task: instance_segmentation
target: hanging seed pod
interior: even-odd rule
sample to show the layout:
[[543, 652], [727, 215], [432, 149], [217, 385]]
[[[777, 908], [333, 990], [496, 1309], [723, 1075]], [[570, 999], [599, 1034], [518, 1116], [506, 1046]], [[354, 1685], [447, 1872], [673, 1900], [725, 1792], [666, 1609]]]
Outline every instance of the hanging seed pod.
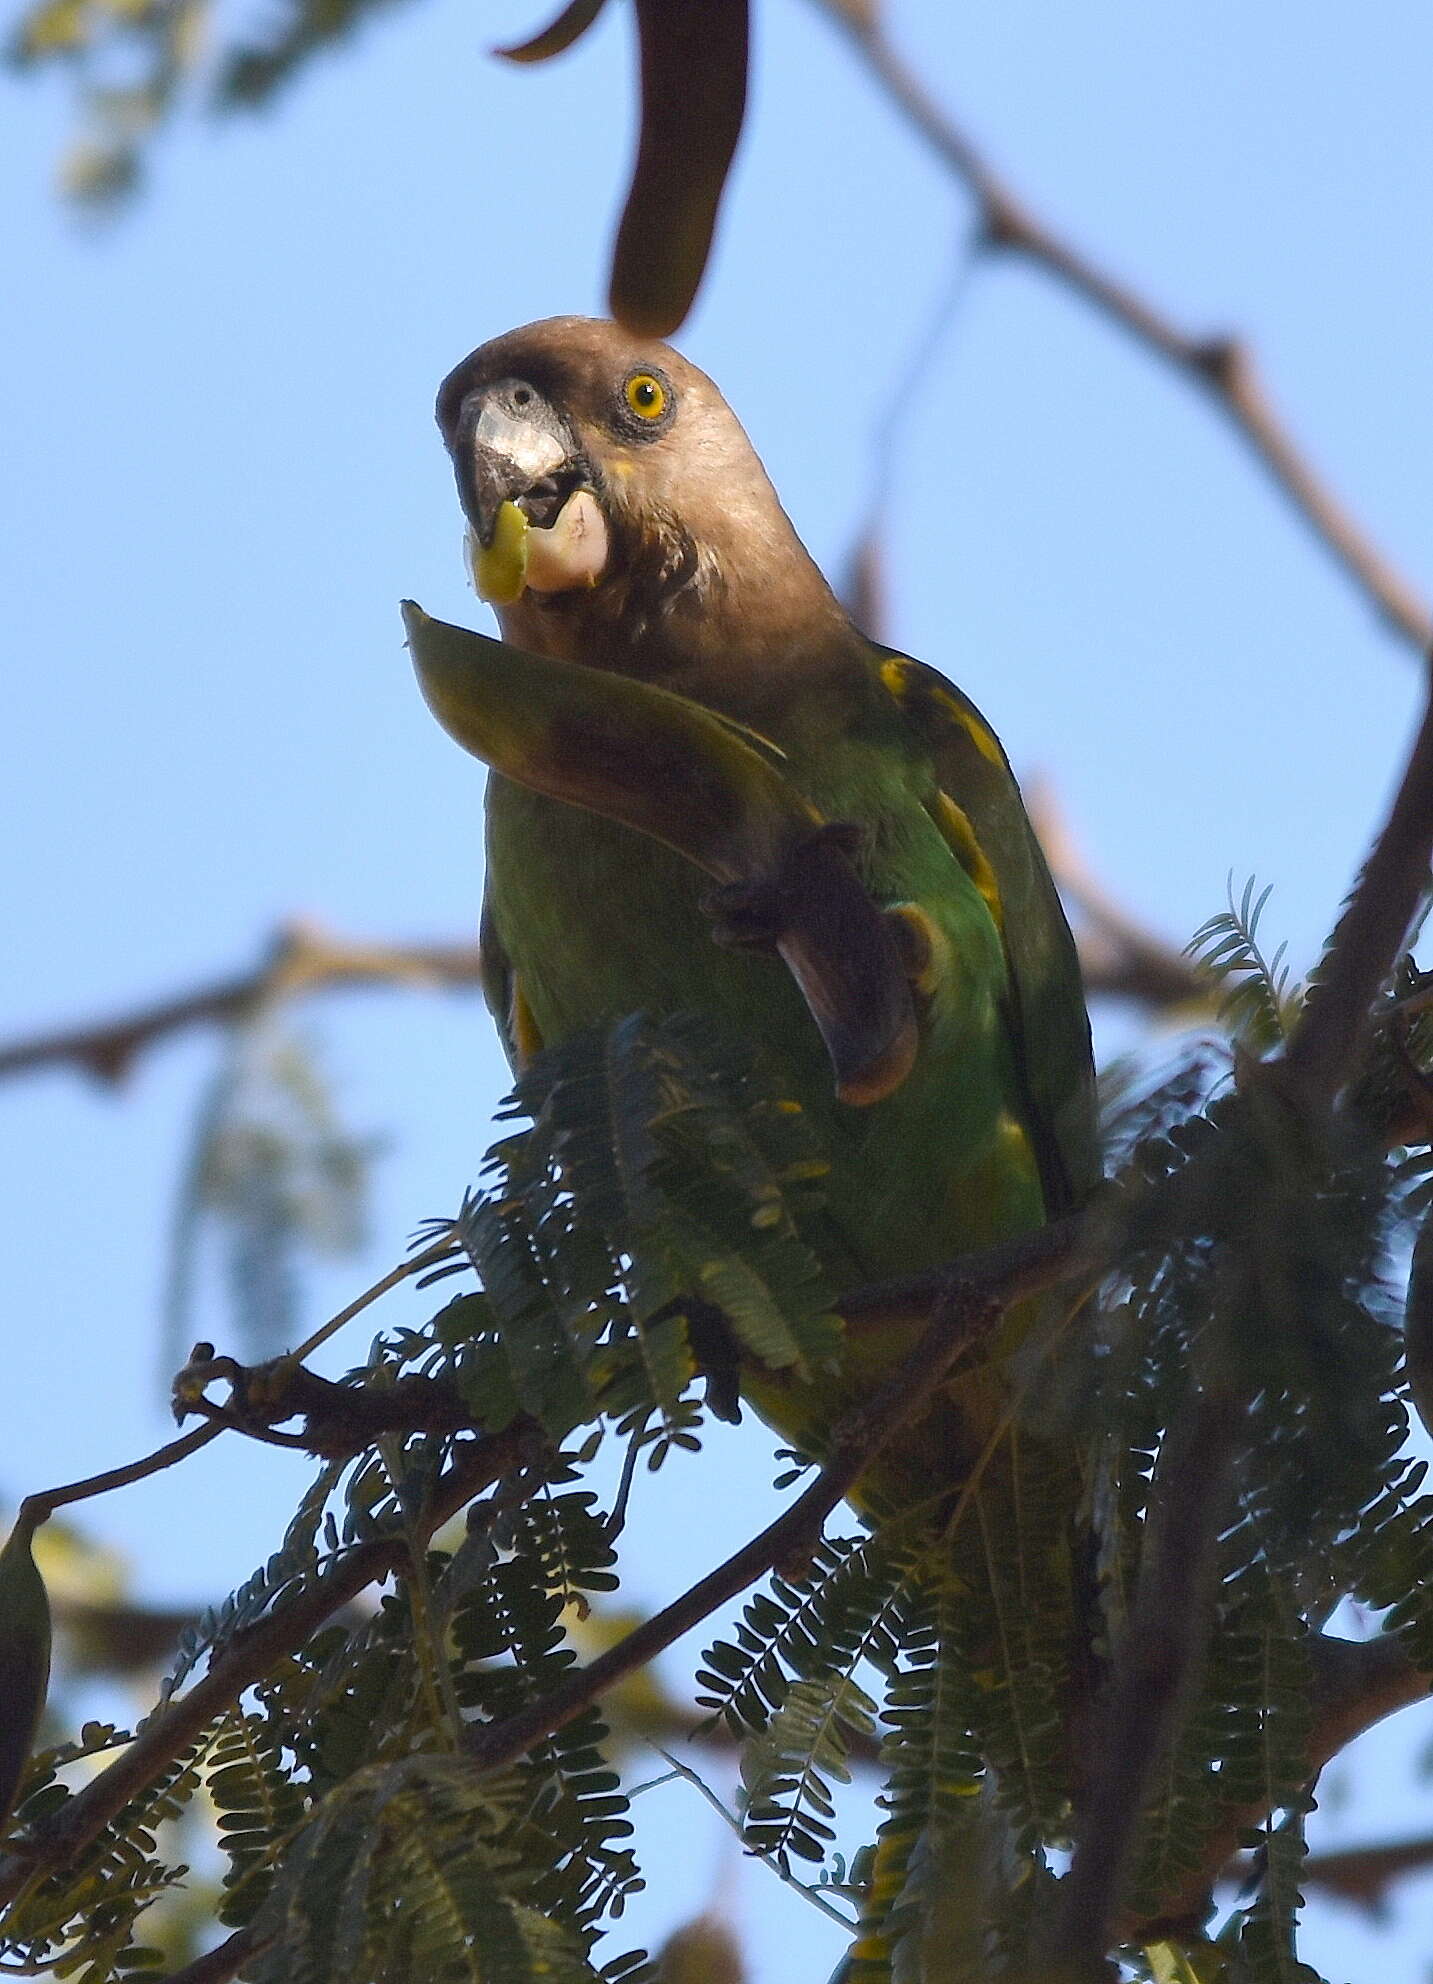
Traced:
[[48, 1596], [32, 1554], [33, 1521], [21, 1514], [0, 1554], [0, 1825], [8, 1819], [32, 1746], [47, 1695], [51, 1645], [51, 1626]]
[[749, 33], [748, 0], [636, 0], [641, 68], [641, 124], [637, 159], [614, 250], [609, 298], [612, 316], [638, 335], [666, 337], [679, 327], [689, 313], [708, 259], [719, 203], [743, 122], [746, 96]]

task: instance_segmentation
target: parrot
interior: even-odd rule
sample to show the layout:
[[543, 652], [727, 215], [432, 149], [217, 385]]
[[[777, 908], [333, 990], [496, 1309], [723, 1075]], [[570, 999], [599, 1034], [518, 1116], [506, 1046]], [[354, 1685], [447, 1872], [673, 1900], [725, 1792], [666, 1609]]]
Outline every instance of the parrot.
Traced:
[[[563, 315], [484, 342], [445, 378], [436, 417], [455, 475], [475, 583], [513, 649], [648, 685], [716, 717], [765, 752], [839, 843], [894, 939], [913, 1019], [836, 1084], [811, 1000], [775, 953], [773, 907], [735, 887], [724, 892], [664, 840], [491, 770], [486, 801], [486, 876], [481, 938], [484, 992], [514, 1067], [574, 1034], [633, 1014], [699, 1014], [749, 1044], [808, 1115], [825, 1153], [822, 1264], [839, 1288], [907, 1274], [1028, 1231], [1081, 1206], [1100, 1179], [1090, 1035], [1074, 941], [1002, 745], [973, 702], [935, 670], [868, 637], [856, 625], [801, 542], [741, 425], [712, 381], [672, 347], [603, 320]], [[840, 1408], [862, 1395], [916, 1337], [899, 1327], [851, 1345], [837, 1376], [795, 1386], [769, 1371], [742, 1383], [757, 1412], [813, 1452]], [[885, 1462], [882, 1495], [910, 1498], [942, 1470], [955, 1480], [989, 1434], [1003, 1392], [975, 1375], [965, 1400], [936, 1413]], [[1008, 1321], [996, 1343], [1013, 1342], [1029, 1316]]]

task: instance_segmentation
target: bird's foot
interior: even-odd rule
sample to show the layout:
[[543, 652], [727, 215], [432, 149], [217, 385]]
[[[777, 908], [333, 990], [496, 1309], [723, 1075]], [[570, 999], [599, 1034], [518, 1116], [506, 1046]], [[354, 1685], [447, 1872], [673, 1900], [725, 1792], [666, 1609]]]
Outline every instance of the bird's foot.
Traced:
[[[792, 920], [793, 901], [799, 882], [799, 858], [778, 874], [714, 886], [702, 897], [701, 908], [711, 921], [713, 940], [724, 947], [773, 952]], [[853, 822], [829, 822], [818, 827], [799, 845], [801, 854], [815, 843], [826, 843], [854, 860], [866, 838], [865, 829]]]

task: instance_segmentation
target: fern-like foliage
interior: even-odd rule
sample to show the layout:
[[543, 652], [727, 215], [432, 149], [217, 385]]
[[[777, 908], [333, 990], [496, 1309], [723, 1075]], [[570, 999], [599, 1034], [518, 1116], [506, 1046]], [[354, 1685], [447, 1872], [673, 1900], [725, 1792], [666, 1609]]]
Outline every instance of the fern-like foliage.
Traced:
[[490, 1427], [526, 1410], [560, 1439], [599, 1414], [640, 1432], [655, 1466], [674, 1448], [694, 1448], [701, 1414], [690, 1388], [700, 1375], [721, 1394], [732, 1394], [740, 1360], [800, 1376], [833, 1362], [841, 1344], [828, 1284], [802, 1229], [820, 1202], [816, 1187], [824, 1166], [799, 1107], [776, 1091], [750, 1060], [690, 1021], [656, 1025], [637, 1017], [604, 1034], [582, 1035], [539, 1057], [520, 1079], [508, 1114], [531, 1122], [489, 1152], [489, 1188], [466, 1201], [456, 1226], [459, 1246], [483, 1284], [482, 1295], [462, 1295], [441, 1329], [459, 1381]]
[[[158, 1828], [180, 1818], [202, 1784], [202, 1764], [209, 1744], [206, 1736], [185, 1750], [131, 1800], [72, 1863], [32, 1885], [6, 1916], [0, 1948], [5, 1960], [42, 1969], [47, 1965], [58, 1975], [82, 1974], [86, 1984], [98, 1984], [117, 1975], [142, 1976], [164, 1968], [162, 1953], [136, 1941], [136, 1928], [144, 1912], [183, 1881], [188, 1869], [160, 1852]], [[22, 1826], [63, 1810], [64, 1799], [52, 1795], [60, 1788], [53, 1783], [40, 1787], [18, 1815]]]
[[[900, 1467], [861, 1489], [862, 1533], [817, 1541], [802, 1565], [783, 1565], [701, 1663], [701, 1705], [740, 1746], [744, 1842], [788, 1879], [796, 1867], [861, 1910], [848, 1984], [972, 1984], [1031, 1975], [1090, 1767], [1080, 1735], [1122, 1646], [1185, 1427], [1212, 1387], [1240, 1400], [1209, 1635], [1141, 1818], [1125, 1908], [1166, 1939], [1120, 1958], [1135, 1976], [1308, 1984], [1297, 1941], [1303, 1824], [1310, 1803], [1311, 1640], [1343, 1597], [1354, 1596], [1433, 1674], [1433, 1492], [1408, 1447], [1409, 1401], [1391, 1281], [1433, 1199], [1433, 1155], [1417, 1114], [1433, 1053], [1429, 982], [1406, 962], [1379, 1004], [1336, 1140], [1300, 1118], [1252, 1052], [1278, 1046], [1297, 998], [1281, 954], [1265, 957], [1252, 888], [1200, 935], [1205, 963], [1233, 989], [1225, 1039], [1201, 1039], [1126, 1086], [1112, 1125], [1124, 1251], [1079, 1320], [1029, 1311], [1010, 1355], [969, 1356], [905, 1440]], [[31, 1886], [7, 1923], [9, 1960], [82, 1971], [88, 1984], [144, 1971], [137, 1924], [178, 1873], [158, 1827], [209, 1785], [229, 1865], [221, 1916], [262, 1938], [254, 1980], [638, 1978], [641, 1958], [608, 1960], [605, 1938], [642, 1882], [631, 1816], [600, 1710], [590, 1707], [495, 1777], [462, 1763], [466, 1733], [542, 1702], [574, 1669], [568, 1623], [617, 1589], [619, 1526], [586, 1483], [588, 1463], [613, 1438], [654, 1464], [698, 1444], [707, 1412], [790, 1388], [845, 1409], [820, 1197], [823, 1161], [801, 1112], [741, 1054], [691, 1024], [631, 1020], [542, 1057], [523, 1078], [480, 1187], [439, 1231], [449, 1248], [430, 1278], [473, 1277], [424, 1324], [385, 1332], [344, 1384], [380, 1390], [418, 1373], [457, 1391], [473, 1430], [390, 1436], [320, 1469], [275, 1556], [187, 1636], [167, 1689], [181, 1688], [295, 1596], [318, 1597], [352, 1552], [378, 1539], [397, 1574], [373, 1607], [338, 1614], [283, 1656], [69, 1868]], [[522, 1422], [521, 1455], [457, 1526], [434, 1533], [434, 1495], [466, 1441]], [[63, 1809], [87, 1755], [123, 1739], [97, 1731], [36, 1761], [14, 1826], [20, 1841]], [[1239, 1828], [1256, 1843], [1252, 1887], [1213, 1944], [1193, 1920], [1218, 1842]], [[837, 1786], [878, 1752], [884, 1787], [876, 1842], [839, 1838]]]
[[1259, 926], [1272, 893], [1272, 884], [1256, 894], [1257, 883], [1250, 877], [1236, 904], [1231, 877], [1226, 909], [1211, 917], [1193, 934], [1187, 953], [1221, 985], [1221, 1019], [1231, 1035], [1249, 1051], [1263, 1053], [1283, 1045], [1297, 1011], [1298, 999], [1286, 961], [1287, 946], [1282, 944], [1267, 957], [1259, 939]]
[[415, 1757], [358, 1771], [334, 1790], [289, 1849], [254, 1925], [265, 1946], [249, 1970], [255, 1984], [347, 1984], [356, 1977], [389, 1980], [422, 1977], [446, 1984], [588, 1984], [596, 1977], [578, 1935], [542, 1914], [529, 1898], [530, 1880], [502, 1838], [512, 1828], [516, 1787], [481, 1779], [455, 1759]]
[[223, 1847], [230, 1860], [219, 1918], [227, 1927], [239, 1926], [251, 1919], [273, 1883], [275, 1865], [306, 1817], [306, 1798], [285, 1767], [281, 1726], [271, 1716], [249, 1713], [237, 1706], [221, 1719], [208, 1756], [207, 1787], [216, 1809]]

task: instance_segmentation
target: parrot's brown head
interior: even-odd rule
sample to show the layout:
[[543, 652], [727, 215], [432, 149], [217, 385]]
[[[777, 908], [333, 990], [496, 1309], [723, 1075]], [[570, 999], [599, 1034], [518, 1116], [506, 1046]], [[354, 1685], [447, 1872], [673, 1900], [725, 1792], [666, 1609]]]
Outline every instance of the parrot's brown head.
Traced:
[[766, 655], [829, 639], [845, 617], [800, 542], [740, 424], [711, 380], [667, 344], [636, 338], [609, 321], [563, 316], [517, 329], [474, 350], [442, 383], [436, 412], [469, 526], [470, 555], [478, 591], [495, 606], [505, 636], [526, 649], [647, 676], [697, 671], [738, 654], [757, 668]]

